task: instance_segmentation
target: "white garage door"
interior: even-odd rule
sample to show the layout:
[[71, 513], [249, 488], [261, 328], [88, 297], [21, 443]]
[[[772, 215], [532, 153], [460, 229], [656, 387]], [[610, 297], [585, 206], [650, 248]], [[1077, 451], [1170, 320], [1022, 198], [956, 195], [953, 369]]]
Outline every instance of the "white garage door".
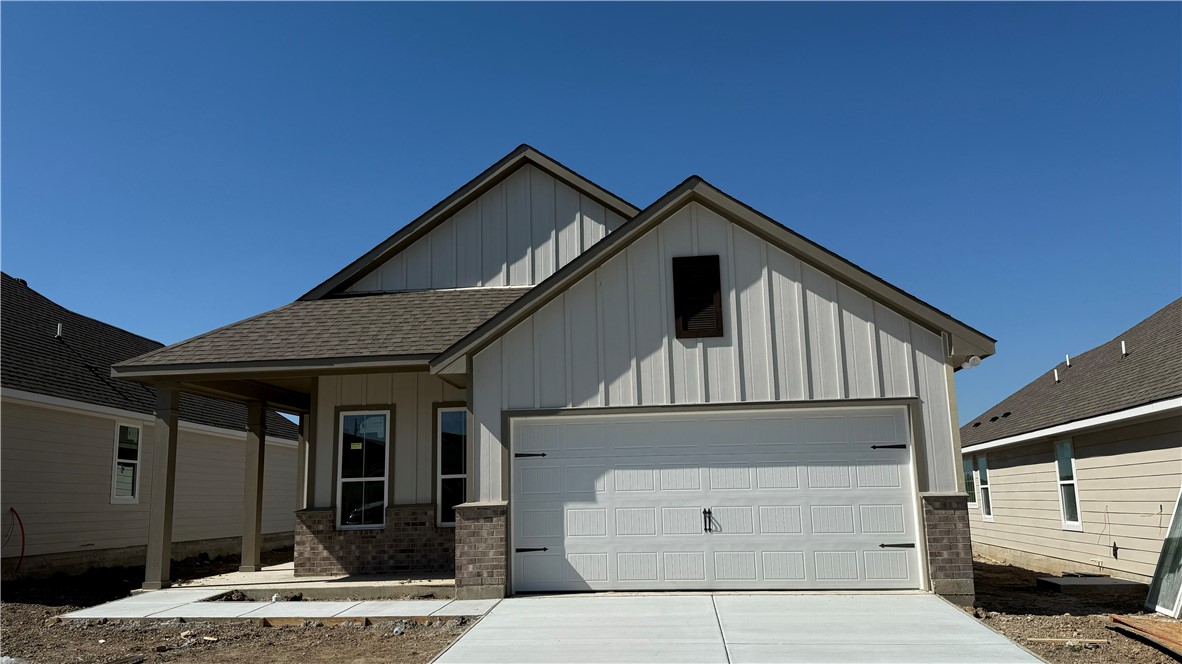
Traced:
[[915, 494], [906, 410], [902, 407], [801, 409], [514, 418], [511, 429], [513, 586], [517, 592], [592, 590], [726, 589], [891, 589], [920, 587]]

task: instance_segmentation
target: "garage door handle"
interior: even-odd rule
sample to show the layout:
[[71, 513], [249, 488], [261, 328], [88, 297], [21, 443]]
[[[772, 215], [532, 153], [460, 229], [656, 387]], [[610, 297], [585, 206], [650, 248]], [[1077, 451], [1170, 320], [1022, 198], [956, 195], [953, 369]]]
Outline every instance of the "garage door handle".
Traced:
[[704, 521], [704, 532], [712, 532], [712, 510], [708, 508], [702, 510]]
[[515, 548], [515, 553], [534, 552], [544, 552], [548, 551], [548, 547], [536, 547], [534, 548]]
[[544, 457], [548, 456], [544, 453], [515, 453], [513, 457], [517, 458], [540, 457]]
[[872, 445], [871, 448], [874, 449], [906, 449], [906, 444], [891, 444], [889, 445]]
[[890, 544], [880, 543], [878, 548], [915, 548], [916, 545], [913, 543], [906, 543]]

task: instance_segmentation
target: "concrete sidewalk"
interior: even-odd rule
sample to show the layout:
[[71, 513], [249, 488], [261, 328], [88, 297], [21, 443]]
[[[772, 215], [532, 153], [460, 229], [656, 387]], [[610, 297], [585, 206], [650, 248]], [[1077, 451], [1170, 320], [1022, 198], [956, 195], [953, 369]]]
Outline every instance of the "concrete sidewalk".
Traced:
[[495, 606], [499, 600], [450, 600], [340, 601], [287, 601], [269, 602], [247, 601], [205, 601], [227, 592], [225, 588], [173, 588], [142, 593], [119, 600], [62, 615], [63, 619], [180, 619], [191, 620], [276, 618], [316, 619], [345, 618], [360, 620], [375, 619], [482, 616]]
[[1039, 662], [1034, 656], [940, 598], [925, 594], [871, 594], [849, 595], [810, 594], [579, 596], [509, 598], [501, 602], [436, 661], [445, 664], [472, 662], [706, 662], [724, 664], [775, 662], [938, 662], [942, 663]]

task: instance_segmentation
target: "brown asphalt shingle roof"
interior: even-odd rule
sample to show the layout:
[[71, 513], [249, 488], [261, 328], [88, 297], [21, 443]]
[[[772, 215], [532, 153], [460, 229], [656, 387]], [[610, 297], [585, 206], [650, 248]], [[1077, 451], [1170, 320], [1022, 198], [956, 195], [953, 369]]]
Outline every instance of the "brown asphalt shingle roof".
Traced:
[[[110, 377], [112, 364], [161, 348], [162, 344], [68, 310], [30, 288], [26, 283], [7, 274], [0, 274], [0, 382], [5, 388], [147, 414], [155, 412], [155, 390], [149, 386]], [[182, 394], [179, 416], [182, 420], [241, 432], [246, 429], [246, 409], [243, 405], [190, 394]], [[271, 411], [267, 421], [269, 434], [292, 440], [298, 439], [298, 426]], [[54, 338], [58, 323], [63, 325], [63, 338]]]
[[[1061, 363], [961, 428], [962, 447], [967, 447], [1154, 402], [1182, 395], [1182, 297], [1114, 339], [1071, 359], [1071, 366]], [[1128, 355], [1121, 357], [1120, 342], [1125, 341]], [[1058, 369], [1060, 382], [1055, 383], [1053, 370]]]
[[468, 289], [419, 291], [372, 294], [296, 302], [118, 364], [120, 368], [241, 362], [285, 361], [437, 354], [526, 293], [530, 288], [476, 288]]

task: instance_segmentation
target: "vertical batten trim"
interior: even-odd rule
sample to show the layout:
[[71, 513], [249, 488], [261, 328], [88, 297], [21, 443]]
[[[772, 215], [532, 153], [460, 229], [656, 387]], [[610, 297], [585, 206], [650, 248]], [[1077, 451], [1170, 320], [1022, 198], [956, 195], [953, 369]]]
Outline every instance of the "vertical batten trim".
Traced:
[[605, 364], [605, 352], [603, 310], [601, 302], [600, 275], [598, 268], [589, 275], [593, 280], [594, 290], [593, 294], [596, 313], [597, 336], [596, 340], [597, 350], [597, 366], [598, 378], [597, 383], [599, 406], [608, 406], [607, 374]]
[[761, 280], [764, 291], [765, 318], [762, 332], [765, 336], [766, 341], [768, 370], [766, 383], [769, 399], [778, 400], [782, 398], [779, 392], [779, 362], [775, 339], [775, 310], [769, 256], [769, 244], [760, 238], [761, 270]]
[[662, 372], [664, 376], [662, 392], [658, 397], [659, 404], [673, 404], [676, 400], [676, 391], [673, 384], [674, 376], [672, 347], [669, 339], [675, 335], [671, 325], [672, 318], [664, 312], [667, 304], [673, 301], [668, 289], [667, 265], [670, 264], [666, 254], [664, 234], [661, 230], [665, 224], [660, 224], [656, 230], [656, 242], [658, 261], [658, 289], [662, 312], [661, 321], [661, 355], [663, 363]]
[[633, 267], [633, 262], [636, 253], [633, 249], [635, 242], [629, 248], [625, 249], [624, 262], [626, 281], [628, 323], [630, 356], [629, 361], [632, 374], [632, 385], [633, 395], [631, 401], [633, 405], [639, 405], [643, 402], [641, 382], [641, 373], [637, 356], [637, 345], [636, 338], [637, 332], [636, 299], [634, 295], [634, 289], [635, 277]]
[[728, 293], [727, 298], [729, 303], [732, 333], [734, 340], [731, 351], [732, 357], [731, 378], [734, 388], [733, 393], [738, 401], [748, 400], [745, 383], [746, 371], [743, 360], [744, 352], [743, 331], [745, 327], [738, 304], [739, 300], [737, 281], [735, 275], [735, 256], [733, 236], [735, 226], [733, 222], [719, 215], [726, 224], [725, 241], [725, 250], [727, 254], [727, 270], [729, 281]]

